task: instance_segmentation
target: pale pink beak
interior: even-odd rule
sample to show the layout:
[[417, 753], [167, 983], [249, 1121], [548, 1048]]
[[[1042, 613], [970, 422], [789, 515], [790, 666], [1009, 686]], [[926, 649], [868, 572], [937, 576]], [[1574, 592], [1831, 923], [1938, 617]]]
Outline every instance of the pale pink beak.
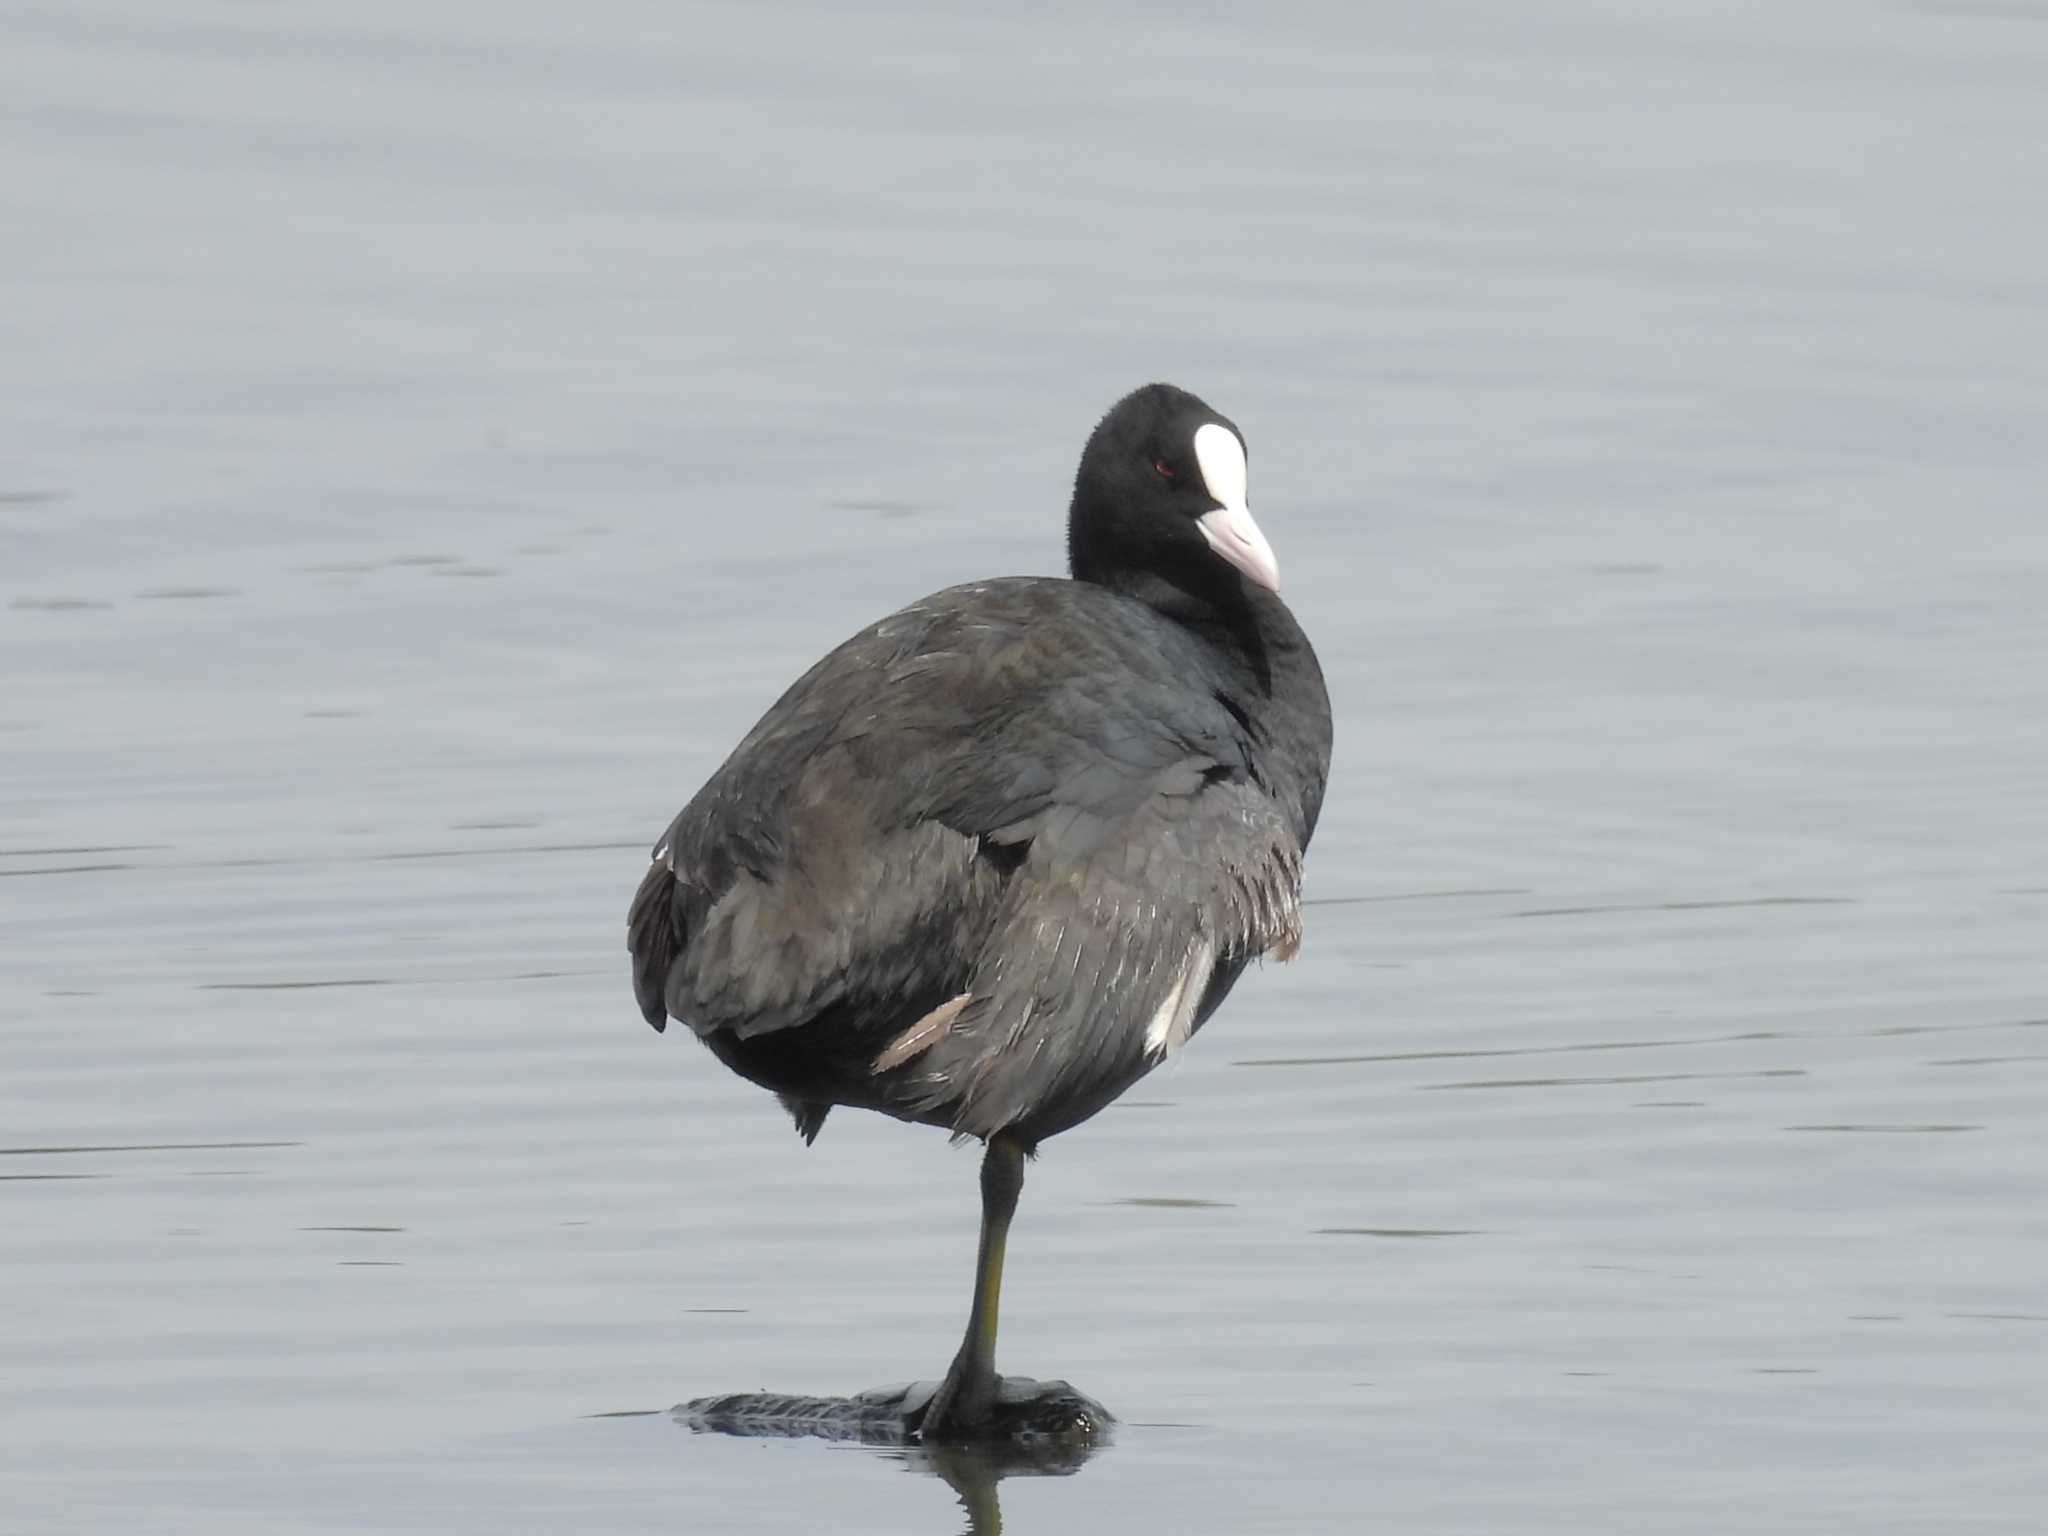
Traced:
[[1198, 518], [1196, 525], [1212, 550], [1256, 585], [1277, 593], [1279, 589], [1279, 575], [1274, 552], [1246, 506], [1240, 504], [1222, 506]]

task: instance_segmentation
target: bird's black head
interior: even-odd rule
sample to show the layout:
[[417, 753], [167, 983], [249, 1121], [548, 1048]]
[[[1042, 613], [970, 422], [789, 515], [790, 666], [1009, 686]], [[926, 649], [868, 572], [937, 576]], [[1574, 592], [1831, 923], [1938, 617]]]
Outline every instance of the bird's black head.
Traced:
[[1243, 600], [1246, 585], [1278, 591], [1276, 558], [1246, 506], [1246, 451], [1236, 426], [1194, 395], [1168, 384], [1150, 384], [1135, 391], [1114, 405], [1091, 434], [1080, 461], [1069, 518], [1069, 565], [1074, 578], [1147, 595], [1163, 589], [1213, 607]]

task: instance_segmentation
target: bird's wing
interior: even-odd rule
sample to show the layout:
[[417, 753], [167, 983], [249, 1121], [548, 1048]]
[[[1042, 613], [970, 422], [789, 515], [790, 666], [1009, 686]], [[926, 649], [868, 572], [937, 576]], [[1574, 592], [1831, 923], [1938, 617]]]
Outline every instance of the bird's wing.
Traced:
[[912, 770], [925, 745], [915, 738], [888, 741], [876, 725], [891, 700], [890, 677], [897, 664], [924, 651], [945, 610], [926, 601], [865, 629], [824, 658], [787, 690], [671, 824], [657, 845], [628, 919], [636, 994], [644, 1015], [658, 1029], [675, 1016], [703, 1035], [724, 1030], [746, 1037], [807, 1022], [825, 1009], [871, 998], [892, 1008], [938, 983], [963, 945], [951, 926], [966, 920], [1000, 885], [999, 873], [977, 868], [975, 838], [900, 812], [899, 770]]

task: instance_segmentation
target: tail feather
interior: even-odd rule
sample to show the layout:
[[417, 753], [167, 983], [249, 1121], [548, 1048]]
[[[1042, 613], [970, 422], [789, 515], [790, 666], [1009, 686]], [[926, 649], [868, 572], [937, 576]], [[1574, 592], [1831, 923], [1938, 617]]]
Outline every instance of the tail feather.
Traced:
[[675, 910], [676, 876], [665, 860], [653, 861], [635, 896], [629, 912], [628, 945], [632, 958], [632, 977], [635, 994], [644, 1018], [658, 1032], [665, 1030], [668, 1016], [664, 996], [668, 975], [682, 944]]
[[799, 1134], [807, 1145], [813, 1144], [832, 1106], [828, 1103], [805, 1100], [789, 1094], [777, 1094], [778, 1100], [791, 1116]]

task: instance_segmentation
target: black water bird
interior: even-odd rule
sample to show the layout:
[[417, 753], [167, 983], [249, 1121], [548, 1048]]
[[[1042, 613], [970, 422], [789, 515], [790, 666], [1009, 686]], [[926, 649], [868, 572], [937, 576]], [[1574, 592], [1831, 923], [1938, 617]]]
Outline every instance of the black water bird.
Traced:
[[874, 623], [828, 654], [786, 691], [666, 830], [629, 911], [634, 991], [649, 1023], [683, 1020], [724, 1064], [778, 1095], [808, 1143], [836, 1104], [869, 1109], [983, 1140], [981, 1247], [966, 1338], [917, 1425], [926, 1441], [974, 1439], [1003, 1398], [993, 1354], [1004, 1245], [1028, 1158], [1042, 1141], [1091, 1117], [1179, 1048], [1211, 1015], [1255, 956], [1291, 957], [1301, 937], [1301, 864], [1321, 807], [1331, 746], [1329, 702], [1314, 650], [1279, 594], [1276, 559], [1246, 505], [1246, 454], [1239, 430], [1193, 394], [1154, 383], [1118, 401], [1091, 434], [1079, 463], [1067, 524], [1071, 579], [1010, 577], [947, 588]]

